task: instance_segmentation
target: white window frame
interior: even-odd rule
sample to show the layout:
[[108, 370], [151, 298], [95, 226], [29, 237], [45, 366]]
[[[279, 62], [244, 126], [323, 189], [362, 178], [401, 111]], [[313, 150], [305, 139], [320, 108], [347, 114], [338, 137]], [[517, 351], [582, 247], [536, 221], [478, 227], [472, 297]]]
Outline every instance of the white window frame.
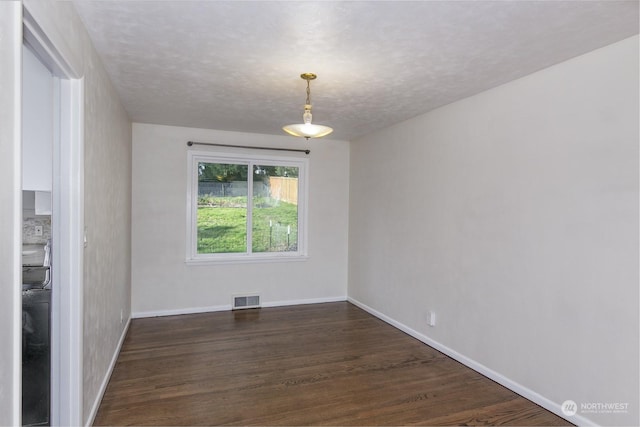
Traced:
[[[308, 259], [307, 248], [308, 159], [296, 157], [263, 155], [250, 155], [209, 151], [190, 151], [188, 152], [187, 207], [187, 232], [186, 263], [196, 265], [226, 263], [257, 262], [302, 261]], [[198, 186], [198, 166], [200, 162], [211, 163], [227, 163], [247, 165], [248, 169], [247, 190], [247, 251], [243, 253], [223, 253], [201, 254], [197, 253], [197, 208]], [[252, 253], [252, 219], [253, 169], [253, 165], [297, 167], [299, 171], [298, 176], [298, 243], [296, 251], [280, 252], [268, 252]]]

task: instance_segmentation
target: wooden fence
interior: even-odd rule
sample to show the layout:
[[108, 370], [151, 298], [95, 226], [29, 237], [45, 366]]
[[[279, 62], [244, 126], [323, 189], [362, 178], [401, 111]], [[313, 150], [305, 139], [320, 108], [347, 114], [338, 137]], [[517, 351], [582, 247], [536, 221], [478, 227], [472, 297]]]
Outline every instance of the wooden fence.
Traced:
[[282, 177], [269, 177], [270, 197], [279, 200], [296, 205], [298, 204], [298, 178]]

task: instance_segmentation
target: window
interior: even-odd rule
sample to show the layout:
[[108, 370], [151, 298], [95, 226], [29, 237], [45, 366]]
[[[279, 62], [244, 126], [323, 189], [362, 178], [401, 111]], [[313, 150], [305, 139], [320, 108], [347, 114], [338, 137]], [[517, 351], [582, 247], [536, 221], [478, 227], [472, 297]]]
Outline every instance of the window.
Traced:
[[190, 151], [188, 156], [189, 162], [187, 262], [200, 263], [220, 261], [285, 260], [300, 259], [306, 256], [305, 232], [307, 159], [283, 157], [233, 155]]

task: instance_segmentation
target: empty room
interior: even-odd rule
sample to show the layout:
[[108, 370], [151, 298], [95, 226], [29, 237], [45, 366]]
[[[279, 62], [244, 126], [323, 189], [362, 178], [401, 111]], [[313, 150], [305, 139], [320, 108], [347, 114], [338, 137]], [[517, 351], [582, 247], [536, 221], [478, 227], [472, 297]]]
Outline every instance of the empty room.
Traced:
[[25, 0], [0, 2], [0, 180], [0, 275], [5, 286], [0, 287], [0, 425], [640, 425], [639, 144], [639, 1], [237, 1]]

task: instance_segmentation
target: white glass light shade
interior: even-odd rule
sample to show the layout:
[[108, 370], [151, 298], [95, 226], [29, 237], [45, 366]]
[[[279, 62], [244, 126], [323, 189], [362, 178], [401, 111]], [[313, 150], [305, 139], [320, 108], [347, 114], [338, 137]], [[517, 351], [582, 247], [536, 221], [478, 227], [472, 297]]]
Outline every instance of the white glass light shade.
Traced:
[[295, 124], [284, 126], [282, 130], [296, 137], [316, 138], [325, 136], [333, 132], [333, 129], [327, 126], [319, 125], [315, 125], [311, 123], [312, 119], [311, 108], [311, 104], [306, 104], [303, 117], [304, 124]]
[[308, 123], [302, 124], [295, 124], [284, 126], [283, 129], [286, 132], [291, 135], [299, 137], [312, 138], [316, 138], [325, 136], [333, 132], [333, 129], [327, 126], [319, 125]]

